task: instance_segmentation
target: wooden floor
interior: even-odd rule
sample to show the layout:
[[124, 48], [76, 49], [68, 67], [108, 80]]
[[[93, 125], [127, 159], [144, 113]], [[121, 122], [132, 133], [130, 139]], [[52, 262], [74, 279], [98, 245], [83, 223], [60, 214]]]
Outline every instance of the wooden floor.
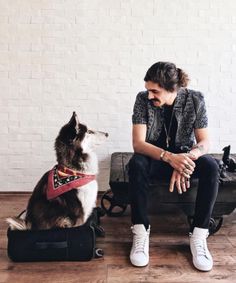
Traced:
[[130, 223], [130, 216], [128, 211], [125, 216], [117, 218], [110, 218], [106, 216], [102, 218], [102, 225], [106, 232], [106, 238], [98, 238], [97, 243], [97, 247], [103, 248], [105, 253], [104, 259], [97, 259], [87, 262], [12, 263], [8, 258], [6, 249], [7, 243], [6, 230], [7, 226], [4, 220], [7, 216], [17, 215], [21, 210], [25, 208], [29, 195], [27, 194], [6, 194], [0, 193], [0, 283], [31, 283], [48, 282], [53, 283], [72, 282], [76, 283], [80, 282], [84, 283], [89, 282], [108, 282], [112, 283], [119, 282], [130, 282], [134, 283], [141, 282], [158, 282], [162, 283], [171, 282], [180, 283], [178, 282], [206, 283], [211, 282], [232, 283], [236, 282], [236, 212], [225, 218], [223, 226], [218, 233], [208, 239], [208, 245], [214, 259], [214, 267], [212, 271], [207, 273], [196, 271], [192, 265], [188, 242], [188, 227], [185, 217], [180, 211], [176, 210], [170, 214], [165, 213], [158, 216], [151, 216], [150, 263], [147, 267], [141, 268], [136, 268], [131, 265], [129, 261], [129, 252], [131, 244]]

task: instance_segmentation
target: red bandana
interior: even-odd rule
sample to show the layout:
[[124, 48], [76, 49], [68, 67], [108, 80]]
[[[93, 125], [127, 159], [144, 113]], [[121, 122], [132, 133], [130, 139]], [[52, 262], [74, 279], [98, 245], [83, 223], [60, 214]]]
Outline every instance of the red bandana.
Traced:
[[64, 193], [76, 188], [83, 186], [92, 181], [96, 179], [95, 175], [87, 175], [60, 165], [55, 165], [54, 168], [49, 171], [48, 180], [48, 184], [46, 193], [47, 195], [47, 199], [49, 200], [57, 197]]

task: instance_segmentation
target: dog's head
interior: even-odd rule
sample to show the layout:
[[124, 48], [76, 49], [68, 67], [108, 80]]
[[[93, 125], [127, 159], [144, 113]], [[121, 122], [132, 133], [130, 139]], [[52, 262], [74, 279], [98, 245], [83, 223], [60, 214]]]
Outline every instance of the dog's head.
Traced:
[[85, 125], [80, 123], [76, 112], [73, 112], [72, 116], [69, 122], [61, 128], [61, 129], [55, 143], [55, 148], [57, 155], [58, 163], [65, 163], [65, 162], [61, 161], [67, 159], [67, 163], [70, 163], [72, 158], [76, 158], [80, 158], [84, 159], [87, 155], [93, 151], [95, 147], [101, 144], [108, 136], [108, 134], [103, 132], [91, 130]]

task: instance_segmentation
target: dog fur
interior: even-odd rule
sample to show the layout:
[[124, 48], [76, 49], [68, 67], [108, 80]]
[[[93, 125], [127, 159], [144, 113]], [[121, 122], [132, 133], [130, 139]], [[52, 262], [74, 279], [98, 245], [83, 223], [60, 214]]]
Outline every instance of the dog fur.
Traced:
[[[34, 189], [27, 206], [25, 217], [15, 217], [6, 219], [11, 229], [16, 230], [32, 229], [33, 230], [72, 227], [81, 225], [85, 223], [95, 207], [98, 188], [96, 179], [79, 188], [73, 189], [49, 201], [46, 196], [46, 191], [48, 183], [49, 170], [42, 177]], [[103, 142], [107, 138], [108, 134], [103, 132], [89, 130], [86, 125], [80, 123], [75, 112], [73, 114], [69, 122], [61, 128], [55, 142], [55, 148], [58, 164], [62, 165], [85, 174], [97, 175], [98, 171], [98, 163], [94, 148]]]

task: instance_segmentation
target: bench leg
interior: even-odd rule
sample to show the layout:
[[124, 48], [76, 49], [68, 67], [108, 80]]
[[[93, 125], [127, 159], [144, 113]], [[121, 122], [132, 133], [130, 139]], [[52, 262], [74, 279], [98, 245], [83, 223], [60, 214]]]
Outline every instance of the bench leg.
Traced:
[[114, 196], [112, 190], [107, 190], [102, 197], [101, 202], [101, 206], [102, 208], [108, 216], [117, 217], [122, 216], [124, 213], [127, 207], [127, 204], [118, 202]]

